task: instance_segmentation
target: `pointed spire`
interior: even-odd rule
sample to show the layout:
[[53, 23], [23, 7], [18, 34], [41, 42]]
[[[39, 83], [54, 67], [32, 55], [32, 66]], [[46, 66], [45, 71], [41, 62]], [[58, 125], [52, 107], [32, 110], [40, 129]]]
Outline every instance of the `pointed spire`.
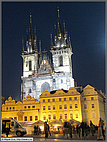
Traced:
[[61, 26], [59, 13], [59, 7], [57, 11], [58, 11], [58, 33], [60, 37], [62, 32]]
[[22, 36], [22, 52], [24, 55], [24, 38]]
[[36, 31], [36, 26], [34, 30], [34, 36], [35, 34], [34, 39], [34, 50], [37, 51], [37, 44]]
[[33, 36], [32, 29], [32, 16], [30, 12], [30, 23], [29, 36], [29, 41], [32, 41]]
[[51, 47], [53, 47], [53, 45], [52, 34], [51, 35]]
[[26, 30], [27, 34], [26, 46], [28, 46], [28, 29]]
[[41, 55], [41, 39], [39, 42], [39, 52]]
[[55, 38], [56, 40], [57, 35], [56, 26], [55, 24], [54, 27]]

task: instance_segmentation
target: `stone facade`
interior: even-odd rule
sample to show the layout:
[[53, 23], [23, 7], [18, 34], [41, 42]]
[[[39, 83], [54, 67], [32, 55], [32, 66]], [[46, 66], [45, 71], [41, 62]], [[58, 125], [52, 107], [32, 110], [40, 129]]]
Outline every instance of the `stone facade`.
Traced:
[[23, 69], [22, 84], [21, 86], [22, 90], [22, 99], [27, 97], [27, 94], [29, 94], [36, 99], [40, 100], [39, 99], [39, 97], [42, 93], [42, 92], [46, 90], [51, 91], [59, 89], [63, 89], [68, 90], [72, 87], [74, 87], [74, 81], [72, 73], [72, 62], [71, 57], [73, 53], [72, 54], [72, 49], [71, 45], [70, 38], [68, 40], [68, 36], [64, 26], [64, 30], [62, 30], [62, 26], [61, 24], [59, 14], [58, 17], [58, 23], [57, 27], [58, 27], [57, 31], [55, 26], [54, 40], [51, 35], [51, 45], [52, 61], [49, 59], [47, 54], [42, 55], [41, 50], [41, 44], [39, 44], [39, 52], [38, 50], [36, 38], [36, 33], [33, 34], [32, 29], [32, 25], [31, 14], [30, 16], [30, 26], [29, 35], [27, 34], [26, 46], [24, 47], [23, 48], [22, 54], [23, 62]]

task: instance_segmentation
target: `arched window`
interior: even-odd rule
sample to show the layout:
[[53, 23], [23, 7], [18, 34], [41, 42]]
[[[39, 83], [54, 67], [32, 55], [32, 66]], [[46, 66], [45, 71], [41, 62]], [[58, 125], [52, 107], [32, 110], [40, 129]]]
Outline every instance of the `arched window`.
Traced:
[[63, 66], [63, 59], [62, 54], [59, 58], [59, 66]]
[[32, 69], [32, 63], [33, 62], [29, 61], [29, 71], [33, 70]]

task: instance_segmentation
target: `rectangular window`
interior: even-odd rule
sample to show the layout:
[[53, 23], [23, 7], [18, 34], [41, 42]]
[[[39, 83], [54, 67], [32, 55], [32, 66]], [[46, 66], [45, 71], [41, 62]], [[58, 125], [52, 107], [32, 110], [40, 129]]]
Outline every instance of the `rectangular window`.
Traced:
[[84, 104], [84, 109], [87, 109], [87, 104]]
[[76, 114], [76, 118], [78, 118], [78, 114]]
[[94, 100], [94, 97], [91, 97], [91, 100]]
[[38, 120], [38, 116], [35, 116], [35, 120]]
[[62, 114], [60, 114], [60, 119], [62, 119]]
[[50, 102], [50, 99], [48, 99], [48, 102]]
[[43, 116], [43, 120], [46, 120], [46, 116]]
[[70, 115], [70, 119], [73, 119], [73, 114], [71, 113]]
[[29, 61], [29, 71], [33, 70], [32, 69], [32, 63], [33, 62]]
[[67, 105], [65, 103], [64, 108], [65, 109], [67, 109]]
[[51, 106], [48, 106], [48, 110], [51, 110]]
[[70, 109], [72, 109], [72, 104], [70, 104]]
[[79, 105], [75, 104], [75, 108], [78, 108], [78, 106]]
[[94, 104], [92, 104], [92, 108], [94, 108]]
[[32, 116], [30, 116], [30, 121], [32, 121]]
[[74, 97], [74, 100], [77, 100], [77, 97]]
[[55, 102], [55, 99], [52, 99], [53, 102]]
[[45, 99], [43, 99], [43, 102], [45, 102]]
[[59, 105], [59, 109], [62, 109], [62, 105]]
[[50, 120], [51, 119], [51, 115], [48, 115], [48, 119]]
[[15, 109], [14, 106], [13, 109]]
[[53, 115], [53, 119], [56, 119], [56, 115]]
[[66, 98], [64, 98], [64, 101], [66, 101]]
[[55, 110], [55, 105], [53, 105], [53, 110]]
[[27, 107], [30, 108], [30, 106]]
[[43, 110], [45, 110], [45, 106], [43, 106]]
[[24, 119], [24, 121], [27, 121], [27, 116], [25, 116]]
[[72, 97], [69, 97], [69, 100], [72, 100]]
[[23, 107], [26, 109], [26, 106]]
[[65, 114], [65, 119], [67, 119], [67, 114]]
[[35, 106], [32, 106], [32, 108], [35, 108]]
[[61, 101], [61, 98], [59, 98], [59, 101]]

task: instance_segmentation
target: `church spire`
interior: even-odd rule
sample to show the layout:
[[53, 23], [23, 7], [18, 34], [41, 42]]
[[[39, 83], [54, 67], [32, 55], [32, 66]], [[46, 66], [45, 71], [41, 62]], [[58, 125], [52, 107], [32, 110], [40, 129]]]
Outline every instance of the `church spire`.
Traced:
[[24, 40], [22, 36], [22, 54], [24, 54]]
[[58, 9], [58, 33], [60, 37], [62, 32], [62, 31], [60, 19], [59, 12], [59, 7]]
[[37, 53], [38, 50], [37, 49], [37, 43], [36, 30], [36, 26], [34, 30], [34, 36], [35, 34], [34, 39], [34, 49]]
[[31, 46], [32, 44], [33, 40], [32, 42], [33, 37], [32, 26], [32, 15], [30, 13], [30, 23], [29, 36], [29, 41], [31, 42]]
[[53, 45], [52, 34], [51, 35], [51, 49], [53, 49]]

